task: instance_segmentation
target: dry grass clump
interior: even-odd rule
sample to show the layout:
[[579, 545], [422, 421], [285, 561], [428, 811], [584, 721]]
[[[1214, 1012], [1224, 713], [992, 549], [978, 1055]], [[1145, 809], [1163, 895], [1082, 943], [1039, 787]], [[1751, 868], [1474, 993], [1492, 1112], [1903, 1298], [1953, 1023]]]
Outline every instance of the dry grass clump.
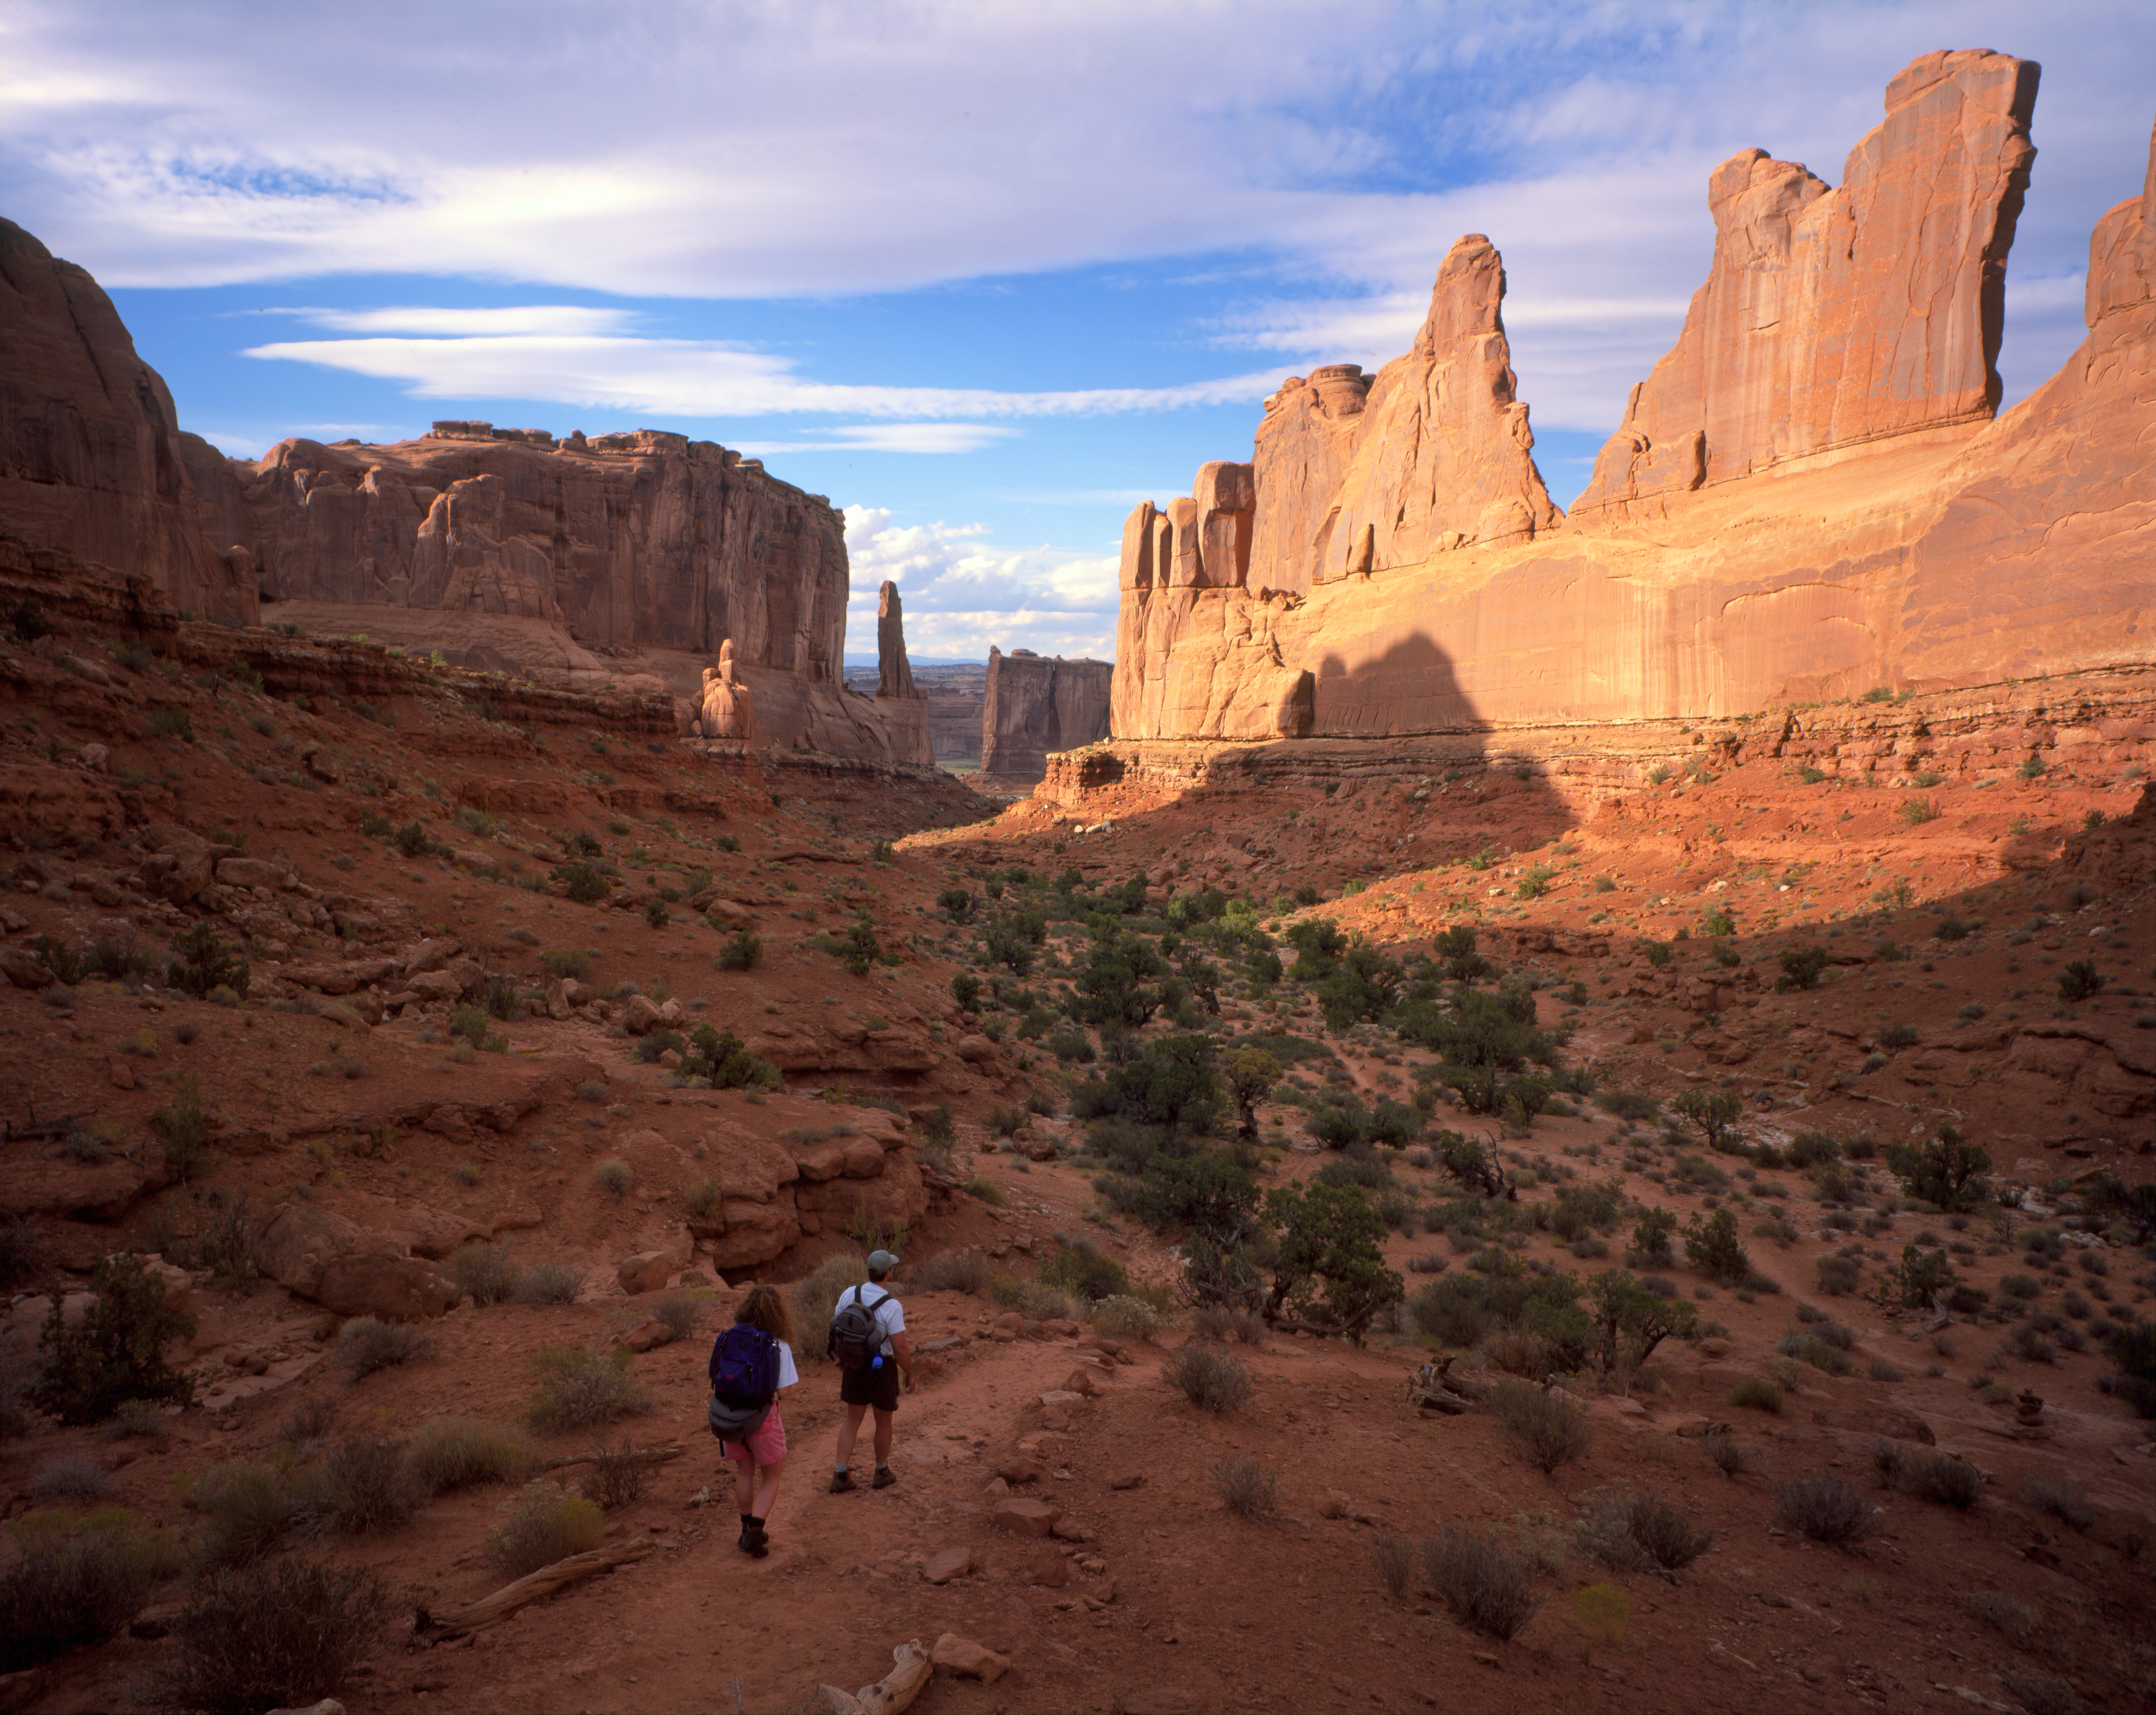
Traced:
[[115, 1492], [116, 1485], [110, 1473], [95, 1458], [82, 1453], [63, 1453], [45, 1461], [30, 1479], [29, 1490], [33, 1498], [40, 1502], [68, 1501], [84, 1502], [105, 1500]]
[[634, 1502], [645, 1494], [656, 1472], [656, 1465], [626, 1436], [618, 1444], [611, 1445], [602, 1440], [593, 1455], [579, 1486], [582, 1495], [608, 1512]]
[[583, 1276], [580, 1271], [557, 1261], [536, 1264], [520, 1274], [513, 1295], [516, 1302], [530, 1305], [565, 1305], [575, 1302], [582, 1289]]
[[1485, 1399], [1485, 1409], [1495, 1417], [1533, 1464], [1546, 1475], [1587, 1452], [1592, 1438], [1584, 1407], [1560, 1389], [1545, 1389], [1524, 1380], [1508, 1378], [1493, 1385]]
[[604, 1513], [592, 1500], [570, 1496], [557, 1484], [542, 1481], [532, 1483], [504, 1507], [505, 1522], [489, 1535], [488, 1551], [490, 1561], [503, 1575], [514, 1580], [562, 1558], [597, 1548], [605, 1533]]
[[911, 1283], [922, 1291], [955, 1291], [975, 1295], [988, 1291], [993, 1273], [988, 1258], [976, 1250], [945, 1252], [930, 1259], [912, 1273]]
[[471, 1297], [475, 1306], [483, 1307], [508, 1302], [515, 1297], [522, 1276], [513, 1258], [510, 1241], [503, 1240], [490, 1244], [471, 1243], [458, 1247], [446, 1261], [445, 1270], [453, 1281]]
[[354, 1667], [378, 1646], [393, 1617], [390, 1593], [372, 1572], [299, 1557], [290, 1557], [257, 1567], [213, 1574], [203, 1581], [172, 1626], [174, 1661], [157, 1676], [152, 1693], [158, 1705], [177, 1711], [250, 1712], [272, 1707], [306, 1707], [342, 1690]]
[[686, 1338], [698, 1328], [703, 1320], [704, 1305], [693, 1293], [676, 1288], [662, 1291], [652, 1301], [649, 1313], [667, 1330], [669, 1342]]
[[2008, 1669], [2000, 1674], [2003, 1688], [2030, 1715], [2074, 1715], [2082, 1707], [2080, 1700], [2070, 1684], [2056, 1677], [2027, 1671]]
[[2087, 1533], [2097, 1521], [2095, 1511], [2084, 1491], [2070, 1479], [2060, 1476], [2035, 1476], [2027, 1480], [2022, 1489], [2023, 1500], [2041, 1512], [2047, 1513], [2077, 1533]]
[[1774, 1493], [1777, 1523], [1817, 1542], [1844, 1546], [1866, 1538], [1877, 1528], [1879, 1513], [1853, 1487], [1823, 1470], [1777, 1484]]
[[407, 1452], [413, 1482], [427, 1495], [432, 1496], [485, 1483], [521, 1481], [530, 1466], [533, 1454], [529, 1441], [519, 1430], [463, 1419], [436, 1419], [423, 1425], [413, 1437]]
[[1404, 1533], [1380, 1531], [1368, 1546], [1369, 1558], [1389, 1594], [1397, 1600], [1405, 1599], [1414, 1563], [1414, 1544]]
[[1733, 1407], [1755, 1409], [1771, 1414], [1779, 1414], [1785, 1398], [1780, 1388], [1763, 1378], [1748, 1377], [1738, 1382], [1727, 1396], [1727, 1403]]
[[1964, 1593], [1964, 1604], [1974, 1618], [2015, 1640], [2025, 1640], [2034, 1634], [2040, 1617], [2027, 1604], [2006, 1593], [1986, 1589], [1972, 1589]]
[[1460, 1623], [1501, 1641], [1509, 1641], [1538, 1610], [1543, 1598], [1533, 1589], [1534, 1557], [1527, 1548], [1491, 1533], [1485, 1537], [1455, 1522], [1423, 1540], [1420, 1549], [1425, 1578]]
[[241, 1461], [214, 1466], [194, 1480], [185, 1492], [187, 1505], [204, 1516], [195, 1552], [203, 1564], [213, 1569], [249, 1564], [272, 1549], [298, 1524], [304, 1508], [285, 1474], [269, 1466]]
[[1617, 1571], [1641, 1571], [1655, 1566], [1672, 1572], [1688, 1565], [1712, 1546], [1714, 1538], [1712, 1532], [1695, 1532], [1686, 1514], [1675, 1506], [1654, 1496], [1619, 1487], [1594, 1497], [1578, 1527], [1581, 1546]]
[[1204, 1338], [1220, 1342], [1233, 1341], [1254, 1347], [1264, 1345], [1267, 1328], [1262, 1316], [1254, 1312], [1242, 1312], [1216, 1305], [1206, 1305], [1194, 1311], [1192, 1319], [1194, 1330]]
[[340, 1333], [336, 1358], [347, 1368], [354, 1382], [384, 1368], [403, 1365], [432, 1352], [433, 1343], [415, 1326], [388, 1322], [372, 1316], [362, 1316], [346, 1323]]
[[622, 1416], [649, 1411], [654, 1402], [634, 1374], [632, 1355], [623, 1347], [605, 1353], [567, 1342], [544, 1347], [532, 1355], [531, 1366], [538, 1384], [528, 1413], [531, 1426], [545, 1433], [608, 1425]]
[[1249, 1402], [1255, 1388], [1246, 1366], [1239, 1359], [1195, 1341], [1179, 1348], [1163, 1367], [1163, 1379], [1183, 1392], [1190, 1403], [1204, 1409], [1224, 1415]]
[[1225, 1507], [1245, 1519], [1268, 1519], [1280, 1511], [1279, 1471], [1265, 1466], [1254, 1458], [1235, 1458], [1215, 1462], [1209, 1469], [1214, 1486]]
[[167, 1539], [142, 1532], [118, 1508], [79, 1522], [49, 1513], [33, 1513], [11, 1526], [23, 1556], [0, 1577], [0, 1674], [36, 1666], [79, 1646], [100, 1643], [117, 1635], [139, 1611], [154, 1587], [177, 1570], [177, 1556]]
[[1764, 1469], [1764, 1459], [1758, 1450], [1741, 1442], [1729, 1431], [1716, 1430], [1700, 1436], [1700, 1445], [1725, 1476], [1733, 1478], [1738, 1476], [1758, 1473]]
[[793, 1289], [793, 1302], [796, 1325], [803, 1335], [803, 1348], [796, 1352], [798, 1360], [826, 1355], [822, 1332], [827, 1330], [840, 1294], [868, 1279], [864, 1259], [849, 1252], [829, 1256]]
[[1979, 1467], [1962, 1459], [1909, 1447], [1884, 1436], [1873, 1443], [1872, 1462], [1881, 1487], [1898, 1489], [1917, 1498], [1969, 1510], [1981, 1498], [1986, 1479]]
[[1166, 1324], [1166, 1318], [1153, 1305], [1131, 1295], [1113, 1295], [1101, 1301], [1093, 1309], [1091, 1322], [1097, 1333], [1116, 1339], [1152, 1341]]
[[424, 1497], [408, 1463], [404, 1441], [367, 1435], [350, 1435], [341, 1440], [321, 1461], [311, 1498], [317, 1517], [326, 1527], [345, 1533], [362, 1534], [392, 1528], [406, 1522]]

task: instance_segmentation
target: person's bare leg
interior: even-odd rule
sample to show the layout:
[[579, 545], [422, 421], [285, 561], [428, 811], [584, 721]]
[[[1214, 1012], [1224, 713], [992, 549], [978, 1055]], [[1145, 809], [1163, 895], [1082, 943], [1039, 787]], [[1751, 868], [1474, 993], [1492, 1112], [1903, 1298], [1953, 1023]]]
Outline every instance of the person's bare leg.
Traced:
[[778, 1493], [785, 1460], [782, 1457], [779, 1461], [757, 1468], [753, 1516], [765, 1521], [767, 1528]]
[[875, 1414], [874, 1443], [875, 1461], [880, 1467], [887, 1464], [893, 1440], [894, 1414], [878, 1408]]
[[850, 1457], [865, 1415], [869, 1408], [864, 1404], [849, 1404], [846, 1408], [848, 1415], [847, 1420], [840, 1430], [835, 1461], [837, 1467], [844, 1468], [850, 1466]]
[[745, 1456], [734, 1461], [737, 1471], [736, 1491], [738, 1512], [744, 1516], [759, 1512], [752, 1504], [755, 1494], [755, 1468], [752, 1457]]

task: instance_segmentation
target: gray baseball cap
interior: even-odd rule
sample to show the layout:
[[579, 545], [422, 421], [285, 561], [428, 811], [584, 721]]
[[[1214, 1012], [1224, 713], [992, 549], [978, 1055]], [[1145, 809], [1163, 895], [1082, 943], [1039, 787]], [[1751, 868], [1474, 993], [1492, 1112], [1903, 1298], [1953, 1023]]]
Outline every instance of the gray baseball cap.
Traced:
[[866, 1260], [866, 1266], [872, 1273], [886, 1273], [900, 1265], [901, 1258], [886, 1250], [879, 1249], [870, 1255]]

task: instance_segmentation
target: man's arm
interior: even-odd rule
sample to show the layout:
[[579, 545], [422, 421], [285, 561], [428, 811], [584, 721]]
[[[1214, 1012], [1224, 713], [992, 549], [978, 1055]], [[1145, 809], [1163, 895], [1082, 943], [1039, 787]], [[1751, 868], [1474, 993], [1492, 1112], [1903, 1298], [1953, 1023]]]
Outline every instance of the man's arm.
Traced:
[[915, 1387], [915, 1374], [910, 1338], [905, 1330], [901, 1329], [891, 1333], [891, 1341], [894, 1353], [904, 1374], [906, 1389], [911, 1392]]

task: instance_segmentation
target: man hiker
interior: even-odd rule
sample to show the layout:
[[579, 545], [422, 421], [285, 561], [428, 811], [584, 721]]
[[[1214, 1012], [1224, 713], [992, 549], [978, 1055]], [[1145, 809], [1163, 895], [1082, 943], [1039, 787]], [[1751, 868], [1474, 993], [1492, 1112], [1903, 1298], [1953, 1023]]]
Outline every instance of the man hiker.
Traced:
[[914, 1365], [901, 1302], [882, 1285], [901, 1259], [880, 1248], [867, 1258], [868, 1282], [842, 1292], [834, 1311], [831, 1350], [842, 1363], [841, 1400], [847, 1408], [847, 1420], [840, 1429], [830, 1493], [848, 1492], [857, 1487], [850, 1472], [850, 1461], [865, 1412], [873, 1408], [875, 1469], [871, 1487], [880, 1489], [897, 1481], [888, 1466], [901, 1369], [906, 1392], [915, 1388]]

